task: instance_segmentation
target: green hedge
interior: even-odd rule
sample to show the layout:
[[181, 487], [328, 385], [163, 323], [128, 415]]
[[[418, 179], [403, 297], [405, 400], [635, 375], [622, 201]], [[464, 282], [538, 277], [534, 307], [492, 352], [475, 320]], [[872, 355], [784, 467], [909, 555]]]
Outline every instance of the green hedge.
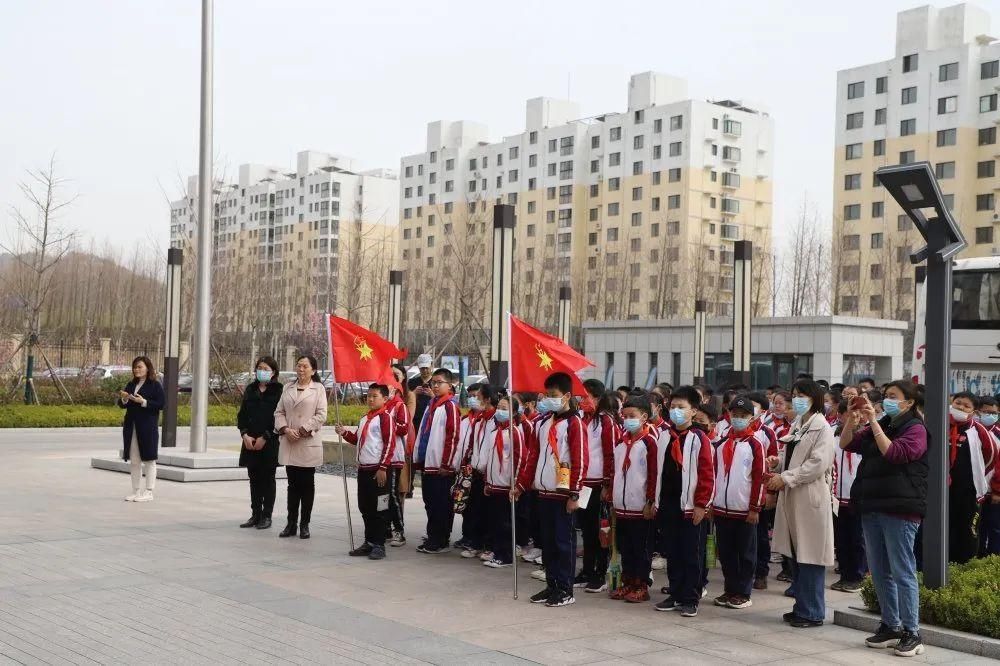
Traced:
[[[123, 410], [112, 405], [14, 405], [0, 405], [0, 428], [47, 428], [70, 427], [96, 427], [119, 426], [122, 422]], [[209, 405], [208, 422], [209, 426], [224, 426], [235, 425], [238, 407], [234, 405]], [[345, 424], [354, 426], [365, 412], [366, 408], [358, 406], [341, 406], [341, 418]], [[181, 426], [190, 425], [190, 406], [181, 404], [178, 408], [178, 421]], [[334, 424], [334, 411], [332, 405], [328, 411], [328, 424]]]
[[[992, 556], [985, 558], [975, 559], [963, 565], [949, 564], [948, 584], [943, 588], [932, 590], [920, 585], [920, 621], [924, 623], [972, 633], [993, 638], [1000, 638], [1000, 556]], [[866, 607], [873, 612], [879, 612], [879, 606], [872, 579], [868, 575], [860, 592]]]

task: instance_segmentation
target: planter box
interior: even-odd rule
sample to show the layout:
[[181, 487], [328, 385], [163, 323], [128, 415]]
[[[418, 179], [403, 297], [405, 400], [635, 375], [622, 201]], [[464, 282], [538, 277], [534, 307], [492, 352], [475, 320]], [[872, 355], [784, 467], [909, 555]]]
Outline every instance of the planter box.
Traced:
[[[944, 648], [993, 659], [1000, 659], [1000, 640], [931, 625], [921, 625], [920, 632], [923, 641], [926, 645]], [[834, 610], [834, 624], [874, 634], [881, 621], [879, 615], [860, 608], [852, 607], [846, 610]]]

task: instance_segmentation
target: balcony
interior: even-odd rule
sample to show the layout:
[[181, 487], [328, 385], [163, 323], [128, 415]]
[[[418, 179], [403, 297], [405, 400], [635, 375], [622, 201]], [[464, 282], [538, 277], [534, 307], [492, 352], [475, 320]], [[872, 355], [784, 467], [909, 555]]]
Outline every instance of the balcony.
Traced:
[[740, 174], [732, 172], [722, 172], [722, 187], [729, 189], [739, 189], [741, 180]]

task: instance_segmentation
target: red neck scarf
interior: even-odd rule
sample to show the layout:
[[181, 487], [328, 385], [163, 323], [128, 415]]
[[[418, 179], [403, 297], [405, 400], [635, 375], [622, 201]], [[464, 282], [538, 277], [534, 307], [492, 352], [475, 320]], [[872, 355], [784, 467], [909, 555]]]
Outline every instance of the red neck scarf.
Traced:
[[[503, 473], [504, 453], [503, 433], [507, 432], [512, 435], [511, 428], [514, 424], [509, 421], [505, 424], [498, 424], [494, 440], [494, 444], [498, 462], [499, 462], [499, 471]], [[513, 441], [511, 441], [512, 452], [512, 458], [514, 452], [513, 445]]]
[[424, 420], [423, 426], [421, 430], [421, 435], [428, 433], [430, 431], [435, 411], [442, 405], [451, 400], [453, 394], [449, 393], [439, 398], [435, 398], [427, 409], [427, 413]]
[[670, 449], [671, 457], [679, 467], [683, 467], [683, 455], [681, 437], [682, 437], [687, 435], [687, 431], [680, 432], [671, 427], [668, 430], [670, 434]]
[[622, 465], [622, 473], [624, 474], [630, 468], [631, 464], [630, 456], [631, 450], [635, 442], [643, 438], [649, 431], [649, 427], [648, 423], [643, 425], [639, 432], [637, 432], [634, 436], [626, 431], [624, 439], [626, 447], [625, 455]]
[[723, 446], [723, 460], [725, 472], [727, 476], [729, 475], [734, 457], [736, 446], [738, 442], [743, 441], [753, 436], [754, 432], [753, 426], [742, 434], [737, 434], [734, 429], [730, 429], [729, 433]]
[[961, 423], [957, 421], [952, 417], [949, 417], [949, 469], [953, 467], [955, 463], [959, 447], [959, 441], [962, 435], [966, 433], [970, 425], [972, 417], [970, 416], [968, 421]]
[[[364, 446], [369, 428], [373, 420], [375, 420], [378, 416], [386, 411], [386, 405], [382, 405], [384, 406], [378, 409], [369, 410], [365, 424], [361, 432], [358, 442], [359, 451]], [[384, 437], [386, 433], [382, 433]]]

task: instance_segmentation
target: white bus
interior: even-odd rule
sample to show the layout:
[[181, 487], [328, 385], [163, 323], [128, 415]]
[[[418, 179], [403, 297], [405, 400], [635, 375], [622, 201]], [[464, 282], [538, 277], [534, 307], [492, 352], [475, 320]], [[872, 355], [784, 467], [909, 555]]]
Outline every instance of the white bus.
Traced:
[[[978, 395], [1000, 395], [1000, 256], [954, 260], [952, 298], [951, 362], [949, 377], [949, 392], [968, 391]], [[920, 284], [917, 293], [913, 367], [914, 380], [921, 383], [925, 381], [924, 368], [926, 306], [926, 282]]]

